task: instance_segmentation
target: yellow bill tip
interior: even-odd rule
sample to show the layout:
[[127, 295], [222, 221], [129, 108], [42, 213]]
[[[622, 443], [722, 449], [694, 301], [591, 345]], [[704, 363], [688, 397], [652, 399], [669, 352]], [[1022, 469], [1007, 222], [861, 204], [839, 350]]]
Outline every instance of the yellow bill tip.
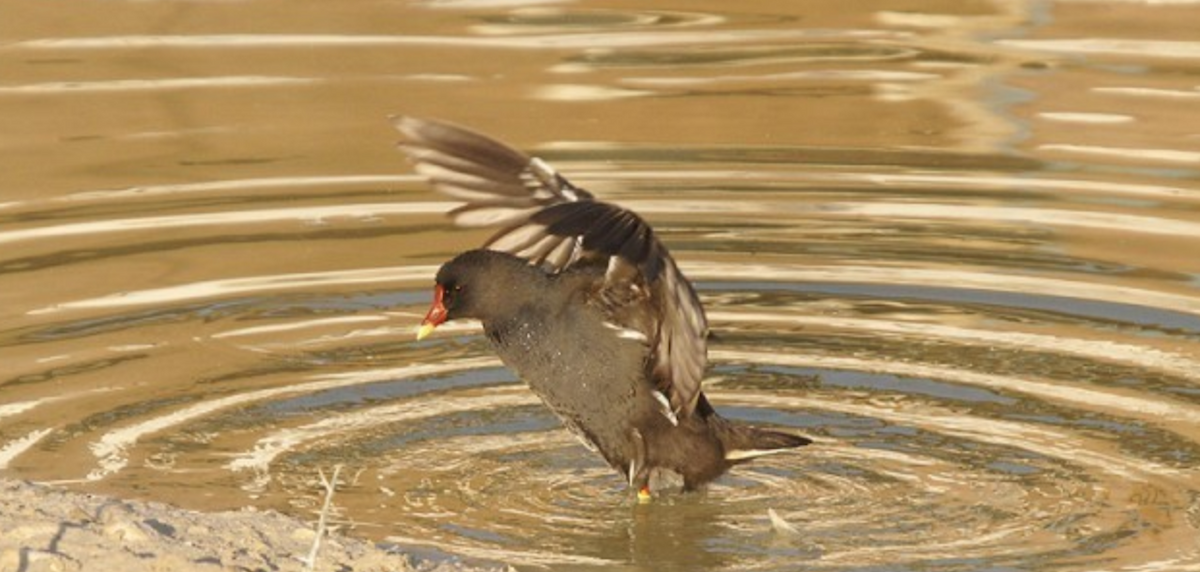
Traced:
[[422, 340], [427, 337], [433, 332], [436, 327], [433, 323], [424, 323], [419, 326], [416, 334], [416, 338], [418, 341]]

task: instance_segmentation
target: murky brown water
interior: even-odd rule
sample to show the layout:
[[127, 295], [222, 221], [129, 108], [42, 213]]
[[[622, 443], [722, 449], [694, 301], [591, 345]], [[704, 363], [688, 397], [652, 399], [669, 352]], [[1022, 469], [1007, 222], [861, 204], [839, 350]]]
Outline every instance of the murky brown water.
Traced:
[[[391, 541], [420, 554], [572, 568], [603, 566], [640, 570], [1200, 570], [1200, 116], [1200, 2], [843, 2], [663, 3], [654, 11], [623, 2], [47, 2], [9, 0], [0, 19], [0, 464], [8, 475], [208, 509], [255, 505], [309, 517], [317, 504], [317, 472], [341, 464], [353, 479], [337, 496], [338, 517], [356, 534]], [[637, 506], [619, 478], [579, 445], [494, 358], [475, 328], [448, 328], [422, 344], [412, 339], [437, 264], [487, 235], [452, 230], [441, 214], [449, 205], [409, 173], [385, 117], [394, 113], [450, 118], [536, 151], [587, 188], [647, 215], [702, 293], [715, 328], [709, 394], [728, 416], [795, 429], [819, 441], [794, 455], [769, 457], [723, 478], [707, 492]], [[769, 507], [799, 532], [772, 531]]]

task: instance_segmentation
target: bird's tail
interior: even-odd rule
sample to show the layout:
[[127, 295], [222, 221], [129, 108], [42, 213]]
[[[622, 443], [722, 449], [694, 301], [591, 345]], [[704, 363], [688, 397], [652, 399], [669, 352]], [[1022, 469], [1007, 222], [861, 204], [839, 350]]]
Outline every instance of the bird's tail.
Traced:
[[802, 436], [771, 430], [762, 429], [748, 425], [737, 424], [724, 419], [716, 434], [724, 446], [726, 461], [735, 464], [747, 461], [762, 456], [780, 452], [810, 444], [812, 440]]

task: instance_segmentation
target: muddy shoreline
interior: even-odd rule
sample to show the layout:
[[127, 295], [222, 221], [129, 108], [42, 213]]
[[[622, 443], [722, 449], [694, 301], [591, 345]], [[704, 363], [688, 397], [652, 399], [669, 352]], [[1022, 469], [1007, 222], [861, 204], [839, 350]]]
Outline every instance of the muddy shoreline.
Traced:
[[249, 510], [209, 513], [186, 510], [160, 503], [131, 500], [77, 492], [15, 480], [0, 478], [0, 572], [69, 571], [99, 570], [116, 571], [219, 571], [223, 570], [316, 571], [352, 570], [357, 572], [464, 571], [484, 570], [455, 563], [415, 562], [408, 556], [365, 541], [332, 533], [323, 537], [312, 568], [305, 562], [316, 537], [316, 526], [276, 512]]

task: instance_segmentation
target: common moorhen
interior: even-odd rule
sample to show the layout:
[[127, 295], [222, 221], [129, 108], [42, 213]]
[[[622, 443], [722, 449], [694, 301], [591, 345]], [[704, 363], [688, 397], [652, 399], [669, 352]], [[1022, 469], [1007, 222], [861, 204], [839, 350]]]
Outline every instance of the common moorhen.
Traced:
[[444, 122], [397, 116], [392, 122], [405, 139], [399, 146], [436, 189], [465, 203], [448, 213], [459, 226], [500, 226], [483, 249], [467, 251], [444, 264], [437, 273], [433, 303], [418, 332], [421, 340], [447, 319], [478, 318], [498, 354], [588, 448], [597, 451], [647, 499], [651, 483], [681, 482], [684, 491], [703, 486], [737, 463], [765, 454], [809, 444], [808, 438], [732, 422], [718, 415], [700, 389], [706, 366], [707, 317], [693, 288], [647, 223], [630, 210], [597, 200], [588, 192], [575, 186], [546, 164], [487, 136]]

